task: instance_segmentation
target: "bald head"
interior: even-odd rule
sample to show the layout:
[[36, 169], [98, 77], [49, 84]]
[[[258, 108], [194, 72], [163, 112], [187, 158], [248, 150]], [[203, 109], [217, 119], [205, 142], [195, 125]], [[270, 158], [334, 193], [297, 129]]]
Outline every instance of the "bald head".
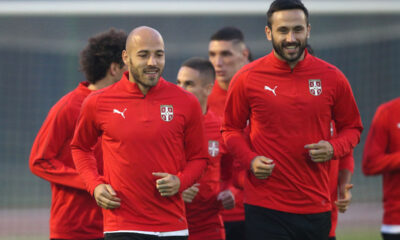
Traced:
[[126, 43], [126, 49], [129, 53], [129, 50], [137, 44], [139, 44], [144, 41], [155, 41], [161, 43], [164, 48], [164, 43], [163, 39], [161, 35], [157, 30], [150, 27], [145, 26], [141, 26], [132, 30], [128, 36]]
[[161, 34], [156, 30], [152, 28], [144, 26], [141, 26], [131, 31], [126, 42], [126, 48], [123, 52], [123, 59], [125, 64], [129, 66], [129, 80], [136, 83], [144, 95], [147, 94], [149, 89], [157, 84], [165, 66], [164, 43]]

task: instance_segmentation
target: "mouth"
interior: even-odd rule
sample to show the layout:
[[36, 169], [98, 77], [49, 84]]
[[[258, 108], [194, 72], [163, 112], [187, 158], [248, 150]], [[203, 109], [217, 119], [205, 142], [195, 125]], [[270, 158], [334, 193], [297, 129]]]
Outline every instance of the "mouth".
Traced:
[[299, 49], [299, 45], [297, 44], [295, 45], [288, 45], [284, 46], [284, 48], [287, 52], [288, 54], [292, 54], [297, 53], [297, 52]]
[[216, 76], [222, 77], [226, 75], [226, 72], [224, 71], [216, 71]]
[[146, 76], [152, 77], [156, 77], [158, 75], [159, 71], [159, 69], [154, 69], [155, 68], [151, 69], [144, 69], [143, 72]]

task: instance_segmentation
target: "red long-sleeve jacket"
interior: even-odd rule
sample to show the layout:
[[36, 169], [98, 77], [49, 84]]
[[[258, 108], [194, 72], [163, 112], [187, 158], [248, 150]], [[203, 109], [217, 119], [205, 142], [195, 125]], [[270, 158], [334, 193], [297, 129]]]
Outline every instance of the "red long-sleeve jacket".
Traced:
[[220, 174], [221, 158], [226, 152], [220, 131], [221, 123], [220, 119], [212, 112], [209, 109], [204, 116], [205, 138], [208, 144], [208, 148], [209, 162], [206, 170], [201, 178], [197, 183], [200, 183], [199, 191], [191, 203], [185, 203], [189, 232], [189, 240], [201, 240], [205, 239], [210, 240], [218, 240], [225, 239], [225, 232], [221, 214], [222, 203], [217, 200], [217, 196], [220, 191]]
[[[239, 161], [235, 161], [233, 156], [228, 150], [227, 154], [222, 155], [221, 164], [221, 176], [222, 184], [221, 189], [225, 190], [229, 189], [234, 195], [235, 199], [235, 207], [232, 209], [222, 211], [223, 220], [227, 222], [236, 221], [245, 221], [243, 199], [244, 176], [246, 172], [243, 168]], [[209, 110], [215, 113], [222, 121], [223, 117], [226, 99], [227, 95], [227, 91], [220, 87], [217, 81], [215, 81], [212, 91], [208, 98], [208, 106]]]
[[[207, 150], [204, 138], [204, 129], [200, 105], [195, 97], [177, 86], [162, 79], [143, 96], [136, 83], [130, 82], [127, 71], [120, 81], [105, 89], [88, 96], [83, 105], [73, 140], [71, 144], [74, 161], [77, 168], [87, 186], [88, 191], [92, 194], [96, 186], [103, 183], [110, 184], [116, 192], [121, 201], [121, 207], [110, 210], [104, 210], [104, 232], [126, 231], [167, 232], [185, 230], [187, 226], [183, 200], [179, 194], [169, 197], [162, 197], [156, 188], [156, 179], [151, 173], [156, 172], [163, 172], [177, 175], [181, 181], [180, 190], [188, 188], [200, 177], [207, 163]], [[102, 136], [102, 143], [104, 167], [104, 178], [98, 175], [91, 149], [99, 136]]]
[[[71, 152], [70, 145], [75, 128], [76, 123], [81, 107], [83, 101], [91, 91], [87, 87], [89, 83], [80, 83], [77, 88], [60, 99], [52, 108], [37, 135], [32, 147], [29, 163], [31, 171], [36, 175], [50, 182], [52, 193], [52, 197], [50, 217], [50, 238], [61, 239], [94, 239], [103, 237], [103, 220], [101, 210], [97, 205], [92, 196], [86, 191], [85, 186], [74, 165]], [[97, 169], [101, 175], [102, 170], [101, 147], [96, 148]]]
[[378, 107], [371, 125], [365, 145], [363, 155], [362, 168], [365, 175], [372, 175], [383, 174], [383, 201], [384, 211], [383, 224], [388, 225], [400, 225], [400, 191], [399, 187], [400, 177], [400, 98], [397, 98]]
[[[244, 160], [249, 169], [252, 158], [260, 155], [265, 156], [274, 160], [275, 166], [271, 176], [264, 180], [259, 180], [252, 174], [246, 175], [245, 190], [245, 203], [285, 212], [304, 214], [308, 214], [331, 211], [329, 184], [329, 162], [317, 163], [310, 160], [308, 150], [303, 147], [311, 143], [316, 143], [323, 139], [329, 141], [334, 150], [334, 158], [340, 158], [348, 154], [359, 142], [362, 125], [358, 109], [353, 96], [350, 85], [344, 75], [335, 67], [311, 55], [306, 52], [304, 60], [298, 62], [295, 68], [291, 69], [287, 63], [280, 60], [272, 53], [247, 65], [236, 74], [230, 84], [222, 129], [225, 142], [229, 149], [235, 149], [235, 155]], [[243, 130], [250, 120], [250, 146], [244, 137]], [[338, 135], [334, 138], [330, 137], [330, 123], [333, 119], [335, 122]]]

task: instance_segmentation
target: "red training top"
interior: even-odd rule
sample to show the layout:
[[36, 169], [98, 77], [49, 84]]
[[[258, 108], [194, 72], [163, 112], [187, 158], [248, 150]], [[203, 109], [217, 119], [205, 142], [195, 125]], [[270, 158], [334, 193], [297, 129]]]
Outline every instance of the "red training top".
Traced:
[[[331, 211], [329, 181], [329, 168], [330, 162], [316, 163], [310, 159], [308, 150], [303, 147], [307, 144], [316, 143], [322, 140], [328, 140], [334, 149], [334, 158], [340, 158], [348, 154], [359, 142], [362, 125], [358, 109], [356, 105], [350, 85], [344, 75], [335, 67], [307, 53], [302, 61], [298, 62], [295, 68], [291, 69], [287, 63], [280, 60], [272, 53], [247, 65], [236, 74], [229, 87], [223, 125], [223, 136], [228, 148], [235, 150], [235, 155], [244, 160], [249, 169], [252, 159], [259, 155], [266, 156], [274, 161], [275, 167], [271, 176], [264, 180], [259, 180], [252, 174], [246, 174], [245, 191], [245, 203], [280, 211], [302, 214], [310, 214]], [[250, 122], [250, 146], [247, 142], [243, 134], [248, 118]], [[333, 139], [330, 135], [330, 122], [335, 121], [338, 135]]]
[[[221, 164], [221, 176], [222, 184], [221, 189], [224, 190], [229, 189], [234, 194], [235, 198], [235, 208], [228, 210], [223, 209], [222, 214], [223, 220], [227, 222], [236, 221], [244, 221], [245, 217], [244, 213], [243, 196], [243, 188], [245, 171], [241, 170], [241, 165], [235, 165], [237, 161], [234, 161], [233, 155], [229, 153], [222, 155]], [[213, 87], [212, 91], [208, 98], [208, 106], [209, 110], [215, 113], [222, 121], [223, 117], [226, 99], [227, 95], [227, 91], [221, 88], [216, 80]]]
[[[72, 143], [72, 152], [75, 164], [86, 184], [88, 190], [92, 195], [96, 186], [103, 183], [110, 184], [116, 192], [121, 201], [121, 207], [110, 210], [104, 210], [104, 232], [127, 231], [167, 232], [186, 230], [187, 225], [183, 200], [179, 194], [169, 197], [162, 197], [156, 188], [156, 182], [157, 178], [152, 175], [153, 172], [163, 172], [177, 175], [180, 179], [180, 191], [194, 184], [201, 175], [207, 163], [207, 151], [204, 136], [204, 129], [200, 104], [195, 97], [177, 86], [162, 79], [144, 95], [135, 83], [129, 82], [129, 73], [125, 72], [121, 80], [108, 88], [99, 91], [89, 96], [84, 103]], [[91, 149], [99, 136], [102, 136], [102, 144], [104, 164], [104, 178], [97, 173], [97, 169]]]
[[400, 175], [400, 97], [379, 106], [376, 112], [365, 144], [362, 165], [363, 172], [367, 175], [372, 175], [383, 174], [383, 199], [384, 211], [383, 224], [388, 225], [400, 225], [400, 188], [399, 190]]
[[[87, 87], [89, 83], [80, 83], [77, 88], [63, 97], [52, 107], [37, 136], [33, 144], [29, 162], [31, 171], [36, 175], [50, 182], [52, 191], [52, 198], [50, 218], [50, 238], [63, 239], [91, 239], [103, 237], [103, 221], [101, 210], [97, 205], [95, 201], [85, 189], [85, 185], [75, 169], [71, 154], [70, 143], [75, 129], [75, 125], [81, 108], [82, 102], [91, 91]], [[100, 175], [102, 174], [102, 161], [100, 148], [96, 148], [96, 157], [98, 163], [95, 162]]]
[[189, 232], [189, 240], [218, 240], [225, 239], [225, 232], [221, 214], [221, 202], [217, 200], [217, 196], [220, 191], [220, 170], [221, 156], [227, 153], [224, 148], [222, 138], [220, 131], [221, 123], [219, 118], [212, 112], [209, 109], [204, 116], [205, 136], [208, 145], [209, 163], [205, 172], [198, 182], [200, 184], [198, 193], [193, 200], [192, 203], [185, 203]]

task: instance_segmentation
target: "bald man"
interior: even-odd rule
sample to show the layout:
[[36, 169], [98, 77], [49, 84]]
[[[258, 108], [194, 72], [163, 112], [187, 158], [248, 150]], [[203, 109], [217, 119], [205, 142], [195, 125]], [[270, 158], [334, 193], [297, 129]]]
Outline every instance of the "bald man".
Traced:
[[[165, 62], [163, 38], [157, 30], [143, 26], [135, 29], [129, 34], [125, 49], [122, 53], [123, 62], [130, 68], [117, 84], [89, 96], [84, 103], [71, 146], [75, 164], [85, 183], [89, 192], [94, 196], [98, 205], [103, 208], [105, 239], [161, 239], [166, 240], [187, 239], [188, 231], [183, 201], [181, 197], [181, 191], [193, 185], [200, 177], [207, 164], [207, 147], [205, 143], [201, 107], [195, 96], [166, 81], [161, 77]], [[99, 175], [91, 149], [100, 136], [102, 140], [104, 167], [104, 178]]]

